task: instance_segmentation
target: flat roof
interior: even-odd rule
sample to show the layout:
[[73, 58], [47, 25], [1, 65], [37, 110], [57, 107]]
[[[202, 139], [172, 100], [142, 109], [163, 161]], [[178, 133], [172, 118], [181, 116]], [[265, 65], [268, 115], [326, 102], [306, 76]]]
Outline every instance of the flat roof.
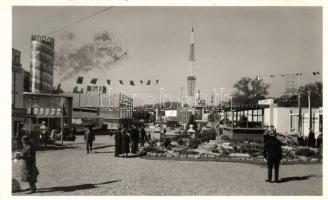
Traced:
[[37, 93], [27, 92], [23, 92], [23, 95], [32, 95], [45, 96], [49, 96], [60, 97], [73, 98], [73, 96], [69, 94], [66, 93], [60, 94], [44, 93]]

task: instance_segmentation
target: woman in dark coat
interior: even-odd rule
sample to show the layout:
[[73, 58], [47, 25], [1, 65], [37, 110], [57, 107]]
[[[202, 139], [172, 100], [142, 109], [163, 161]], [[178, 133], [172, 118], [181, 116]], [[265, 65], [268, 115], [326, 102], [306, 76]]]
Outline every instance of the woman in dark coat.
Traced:
[[124, 158], [124, 154], [127, 158], [128, 157], [128, 153], [130, 153], [130, 149], [129, 146], [130, 142], [130, 138], [128, 134], [127, 134], [125, 129], [123, 129], [121, 137], [121, 150]]
[[119, 157], [119, 153], [120, 154], [122, 153], [121, 148], [121, 130], [119, 129], [115, 134], [115, 157]]
[[28, 192], [28, 194], [35, 193], [37, 188], [36, 187], [35, 183], [37, 182], [37, 177], [39, 173], [37, 168], [36, 165], [36, 159], [35, 150], [33, 146], [30, 141], [30, 139], [27, 135], [22, 138], [23, 145], [23, 149], [22, 154], [17, 157], [18, 159], [22, 159], [23, 161], [21, 170], [22, 176], [22, 181], [24, 182], [28, 182], [30, 187], [30, 192]]

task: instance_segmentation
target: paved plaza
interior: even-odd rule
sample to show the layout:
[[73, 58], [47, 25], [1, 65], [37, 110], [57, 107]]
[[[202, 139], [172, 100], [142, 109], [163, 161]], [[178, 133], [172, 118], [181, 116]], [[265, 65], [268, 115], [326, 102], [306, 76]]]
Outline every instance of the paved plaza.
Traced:
[[[114, 136], [96, 136], [95, 151], [93, 154], [86, 154], [82, 136], [78, 136], [77, 141], [72, 143], [66, 142], [64, 146], [59, 148], [52, 148], [47, 151], [37, 151], [37, 166], [40, 172], [37, 185], [38, 189], [38, 193], [32, 195], [83, 195], [322, 195], [322, 164], [296, 165], [285, 165], [281, 166], [280, 176], [284, 181], [281, 183], [268, 183], [264, 181], [266, 177], [266, 169], [264, 165], [257, 165], [240, 163], [224, 162], [209, 162], [157, 160], [149, 160], [141, 157], [121, 158], [114, 157]], [[21, 162], [13, 163], [13, 178], [19, 181], [20, 185], [22, 191], [13, 193], [13, 195], [23, 195], [27, 192], [28, 184], [20, 182], [19, 174]]]

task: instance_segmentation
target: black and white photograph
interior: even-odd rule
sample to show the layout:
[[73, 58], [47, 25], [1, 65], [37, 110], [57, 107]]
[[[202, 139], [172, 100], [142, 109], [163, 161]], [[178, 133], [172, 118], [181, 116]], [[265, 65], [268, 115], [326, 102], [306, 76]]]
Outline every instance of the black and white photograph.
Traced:
[[174, 5], [88, 5], [13, 5], [10, 18], [11, 46], [5, 50], [12, 68], [1, 75], [8, 77], [4, 87], [11, 89], [11, 108], [9, 104], [9, 93], [1, 97], [8, 100], [8, 110], [12, 111], [2, 117], [8, 119], [8, 129], [1, 134], [9, 135], [4, 142], [8, 144], [10, 182], [2, 183], [11, 186], [11, 191], [6, 191], [11, 197], [70, 196], [182, 196], [314, 196], [323, 198], [324, 193], [323, 178], [323, 113], [324, 47], [323, 38], [324, 7], [320, 5], [256, 6], [225, 6], [208, 4], [201, 6], [184, 4]]

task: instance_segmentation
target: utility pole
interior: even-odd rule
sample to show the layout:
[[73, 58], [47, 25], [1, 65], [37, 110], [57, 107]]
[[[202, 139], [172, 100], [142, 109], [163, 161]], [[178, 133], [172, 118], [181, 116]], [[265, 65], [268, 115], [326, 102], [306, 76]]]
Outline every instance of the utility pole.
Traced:
[[61, 136], [61, 144], [63, 144], [63, 140], [64, 130], [64, 104], [62, 104], [61, 113], [61, 133], [62, 131]]
[[298, 132], [300, 135], [304, 135], [301, 133], [302, 121], [302, 117], [301, 102], [300, 100], [301, 96], [299, 92], [298, 94], [298, 107], [299, 111], [298, 116]]
[[311, 98], [311, 92], [309, 89], [308, 94], [308, 107], [309, 111], [308, 109], [309, 113], [309, 132], [312, 128], [312, 113]]

